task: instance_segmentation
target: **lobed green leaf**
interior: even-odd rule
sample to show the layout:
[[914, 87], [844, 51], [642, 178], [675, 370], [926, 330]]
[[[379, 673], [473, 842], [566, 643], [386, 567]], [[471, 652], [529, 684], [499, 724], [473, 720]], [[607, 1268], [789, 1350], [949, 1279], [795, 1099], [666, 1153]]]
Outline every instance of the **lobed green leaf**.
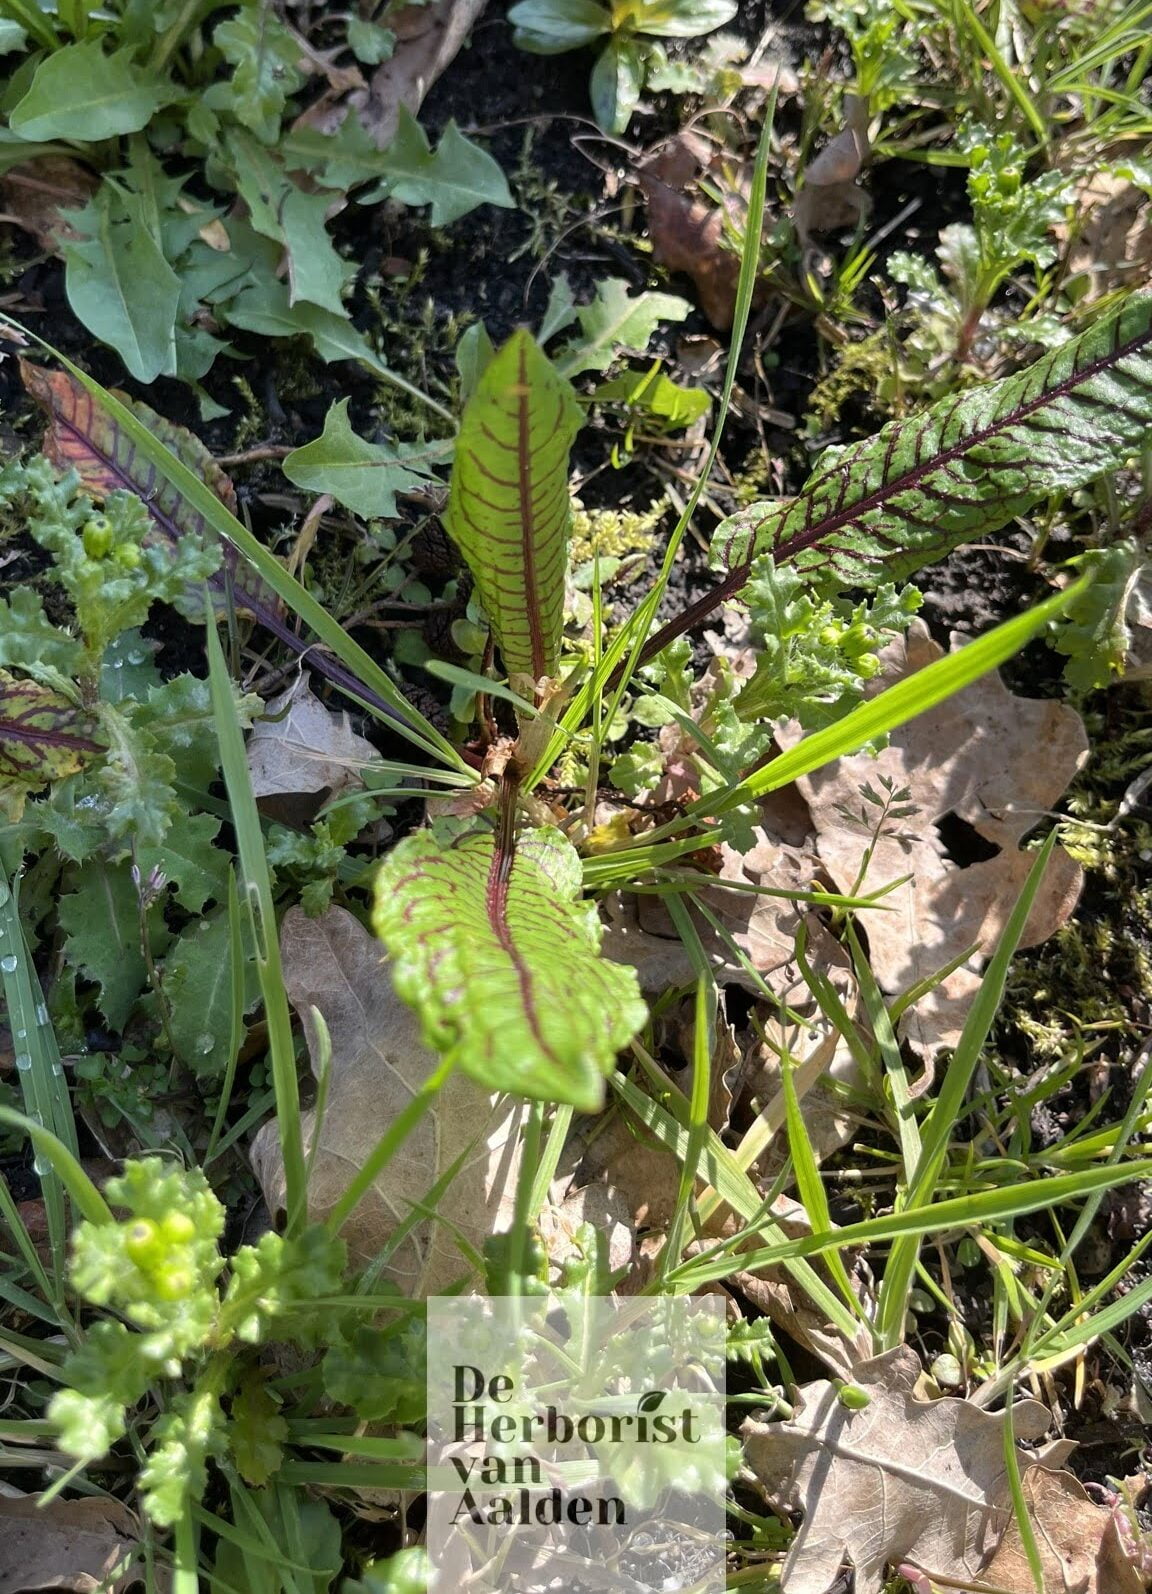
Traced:
[[373, 443], [359, 436], [352, 428], [348, 418], [348, 399], [344, 398], [329, 408], [320, 437], [290, 453], [281, 464], [285, 475], [293, 484], [311, 492], [331, 494], [338, 502], [364, 518], [396, 518], [396, 493], [417, 490], [437, 479], [430, 465], [437, 459], [446, 459], [452, 448], [449, 443], [426, 445]]
[[372, 204], [388, 196], [410, 206], [431, 205], [431, 225], [443, 227], [485, 203], [511, 209], [515, 206], [502, 169], [488, 153], [461, 134], [454, 120], [449, 121], [433, 154], [426, 133], [408, 109], [401, 104], [396, 134], [379, 161], [381, 182], [360, 201]]

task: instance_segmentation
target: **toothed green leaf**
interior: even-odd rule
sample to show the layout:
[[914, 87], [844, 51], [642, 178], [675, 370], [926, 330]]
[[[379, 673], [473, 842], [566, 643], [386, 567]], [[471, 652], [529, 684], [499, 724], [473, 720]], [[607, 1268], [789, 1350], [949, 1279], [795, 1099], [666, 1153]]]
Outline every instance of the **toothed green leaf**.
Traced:
[[1107, 549], [1091, 550], [1076, 561], [1082, 569], [1095, 571], [1095, 579], [1078, 601], [1070, 605], [1054, 633], [1054, 646], [1067, 657], [1063, 677], [1078, 691], [1101, 689], [1124, 674], [1136, 627], [1146, 627], [1152, 617], [1152, 565], [1139, 539], [1129, 538]]
[[[177, 1056], [200, 1078], [220, 1078], [232, 1061], [232, 962], [228, 914], [223, 910], [191, 923], [170, 946], [163, 967], [163, 983], [169, 1009], [168, 1030]], [[244, 1012], [250, 1011], [260, 995], [252, 951], [244, 951]]]
[[[138, 894], [128, 863], [111, 865], [92, 859], [85, 866], [82, 889], [63, 895], [59, 903], [59, 920], [66, 936], [67, 960], [100, 986], [99, 1008], [113, 1030], [122, 1029], [147, 982], [147, 966], [141, 946], [141, 917]], [[168, 937], [156, 913], [149, 914], [147, 921], [151, 955], [160, 956]]]
[[175, 88], [138, 67], [134, 62], [135, 51], [130, 45], [108, 56], [95, 38], [57, 48], [40, 61], [27, 91], [10, 113], [10, 127], [23, 140], [73, 139], [89, 144], [144, 128], [157, 110], [174, 97]]
[[598, 957], [601, 928], [594, 905], [580, 901], [581, 871], [578, 855], [557, 830], [540, 829], [520, 840], [504, 884], [493, 834], [474, 831], [452, 840], [430, 830], [407, 837], [389, 856], [378, 874], [373, 925], [391, 957], [395, 990], [420, 1016], [425, 1040], [487, 1088], [568, 1103], [584, 1111], [599, 1110], [615, 1056], [647, 1018], [634, 970]]
[[482, 204], [489, 203], [506, 209], [515, 207], [504, 173], [492, 156], [461, 134], [454, 120], [449, 121], [433, 154], [426, 134], [409, 110], [401, 103], [396, 135], [380, 159], [380, 184], [360, 200], [367, 205], [389, 196], [409, 206], [431, 205], [431, 225], [438, 227], [450, 224]]
[[569, 383], [559, 374], [528, 332], [520, 330], [509, 339], [487, 366], [464, 412], [454, 458], [448, 516], [449, 529], [470, 567], [510, 677], [527, 677], [532, 681], [554, 674], [558, 663], [571, 507], [568, 486], [568, 455], [581, 421], [581, 412]]
[[48, 621], [41, 597], [29, 586], [15, 586], [6, 597], [0, 597], [0, 666], [15, 666], [30, 671], [37, 666], [43, 666], [69, 676], [79, 673], [84, 661], [83, 649], [79, 641]]
[[644, 291], [633, 297], [628, 294], [628, 282], [619, 278], [610, 278], [600, 284], [593, 300], [576, 311], [581, 332], [561, 349], [556, 357], [557, 366], [564, 375], [571, 377], [586, 371], [604, 371], [620, 354], [623, 347], [641, 352], [646, 349], [658, 325], [663, 321], [683, 321], [692, 310], [689, 301], [677, 295]]
[[1152, 427], [1152, 294], [1133, 295], [1118, 312], [1016, 375], [941, 401], [923, 413], [888, 424], [878, 435], [848, 447], [827, 449], [806, 485], [794, 500], [754, 505], [721, 523], [712, 547], [716, 562], [734, 573], [763, 552], [849, 588], [901, 579], [964, 542], [987, 537], [1052, 493], [1069, 491], [1122, 464], [1141, 445]]
[[216, 28], [212, 40], [234, 69], [231, 81], [217, 96], [265, 145], [275, 142], [289, 97], [301, 86], [304, 77], [300, 71], [301, 47], [269, 6], [246, 7]]
[[344, 398], [328, 409], [322, 435], [288, 455], [281, 466], [288, 480], [307, 491], [331, 494], [338, 502], [364, 518], [396, 518], [396, 493], [418, 489], [437, 479], [429, 465], [447, 456], [451, 445], [371, 443], [354, 432], [348, 419], [348, 398]]

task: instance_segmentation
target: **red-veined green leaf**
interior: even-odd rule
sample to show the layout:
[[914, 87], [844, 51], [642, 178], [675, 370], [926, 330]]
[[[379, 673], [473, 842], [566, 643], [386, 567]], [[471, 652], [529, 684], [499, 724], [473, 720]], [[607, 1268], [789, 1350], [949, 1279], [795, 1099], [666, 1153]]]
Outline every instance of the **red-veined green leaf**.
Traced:
[[[150, 463], [139, 456], [136, 445], [76, 380], [64, 371], [51, 371], [21, 358], [20, 367], [25, 387], [49, 418], [42, 451], [59, 470], [75, 469], [85, 492], [99, 502], [118, 489], [134, 493], [145, 503], [155, 528], [149, 541], [174, 543], [188, 533], [212, 538], [204, 519]], [[118, 391], [114, 395], [184, 464], [193, 470], [232, 513], [236, 512], [236, 494], [230, 478], [195, 434], [166, 420], [146, 405]], [[240, 581], [235, 550], [226, 549], [236, 605], [261, 619], [264, 608], [279, 614], [278, 599], [247, 575]], [[223, 575], [213, 581], [218, 596], [223, 597]]]
[[891, 423], [870, 439], [825, 451], [804, 488], [794, 499], [753, 505], [720, 524], [713, 545], [714, 561], [729, 572], [722, 582], [652, 637], [643, 651], [647, 659], [742, 589], [753, 558], [764, 553], [847, 587], [871, 587], [906, 576], [965, 542], [986, 538], [1050, 494], [1070, 491], [1121, 465], [1139, 448], [1152, 429], [1152, 293], [1133, 294], [1115, 313], [1014, 376], [945, 398], [923, 412]]
[[11, 820], [19, 819], [27, 796], [52, 782], [78, 772], [103, 749], [94, 738], [95, 722], [91, 716], [54, 688], [0, 671], [0, 813]]
[[508, 871], [503, 871], [492, 832], [473, 831], [451, 840], [426, 830], [405, 838], [388, 857], [377, 875], [373, 926], [390, 954], [395, 991], [419, 1013], [426, 1042], [492, 1090], [567, 1103], [587, 1112], [599, 1109], [616, 1055], [647, 1018], [634, 970], [599, 957], [600, 923], [594, 904], [580, 900], [581, 866], [577, 853], [557, 830], [541, 829], [521, 837]]
[[[136, 441], [75, 377], [65, 371], [50, 371], [22, 359], [21, 369], [26, 388], [48, 415], [49, 420], [42, 451], [60, 469], [75, 469], [85, 492], [98, 501], [117, 489], [134, 493], [142, 499], [154, 524], [154, 542], [174, 546], [187, 533], [202, 534], [210, 541], [219, 531], [139, 448]], [[308, 651], [310, 667], [336, 685], [398, 719], [397, 709], [324, 650], [315, 648], [284, 619], [281, 599], [263, 582], [229, 539], [220, 537], [226, 563], [209, 581], [215, 603], [222, 609], [229, 601], [298, 654]], [[181, 465], [192, 471], [234, 517], [237, 502], [231, 480], [196, 436], [184, 428], [168, 422], [144, 404], [114, 391], [113, 395]], [[197, 619], [202, 612], [200, 594], [189, 594], [189, 614]]]
[[463, 414], [452, 473], [448, 525], [472, 572], [510, 678], [526, 677], [533, 683], [554, 674], [558, 663], [569, 525], [568, 458], [582, 416], [573, 392], [527, 331], [519, 330], [488, 364]]

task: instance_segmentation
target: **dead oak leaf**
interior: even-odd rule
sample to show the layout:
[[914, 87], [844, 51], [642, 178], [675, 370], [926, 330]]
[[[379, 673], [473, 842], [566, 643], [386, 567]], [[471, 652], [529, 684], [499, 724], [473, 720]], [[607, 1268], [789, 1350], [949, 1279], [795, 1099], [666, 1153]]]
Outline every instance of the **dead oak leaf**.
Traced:
[[[1022, 1477], [1022, 1489], [1043, 1567], [1043, 1587], [1047, 1594], [1144, 1594], [1144, 1581], [1122, 1551], [1113, 1514], [1106, 1507], [1093, 1503], [1074, 1475], [1033, 1465]], [[981, 1581], [1007, 1594], [1034, 1594], [1035, 1583], [1015, 1517], [1008, 1524], [997, 1550], [981, 1574]]]
[[[800, 1387], [791, 1418], [770, 1423], [747, 1419], [742, 1427], [748, 1463], [775, 1509], [804, 1515], [782, 1570], [781, 1585], [791, 1594], [828, 1594], [845, 1561], [854, 1566], [856, 1594], [879, 1594], [887, 1566], [908, 1563], [931, 1576], [970, 1585], [995, 1548], [1012, 1509], [1004, 1462], [1003, 1416], [988, 1413], [961, 1399], [917, 1400], [913, 1391], [922, 1370], [915, 1352], [902, 1346], [855, 1367], [851, 1379], [869, 1395], [869, 1405], [856, 1410], [843, 1403], [836, 1385], [823, 1379]], [[1051, 1420], [1044, 1406], [1027, 1399], [1014, 1407], [1014, 1429], [1020, 1439], [1039, 1439]]]
[[1125, 174], [1122, 161], [1119, 168], [1105, 167], [1080, 177], [1075, 186], [1074, 223], [1061, 222], [1052, 230], [1068, 250], [1067, 275], [1070, 282], [1078, 278], [1088, 300], [1096, 300], [1112, 290], [1136, 291], [1144, 287], [1152, 277], [1152, 201], [1145, 190]]
[[[321, 1053], [315, 1013], [323, 1017], [332, 1043], [328, 1095], [320, 1125], [315, 1110], [302, 1114], [306, 1153], [312, 1158], [307, 1194], [311, 1219], [323, 1222], [391, 1123], [435, 1070], [438, 1058], [421, 1042], [416, 1014], [396, 996], [379, 944], [351, 913], [335, 907], [313, 920], [296, 907], [286, 913], [280, 930], [284, 988], [302, 1020], [315, 1070]], [[436, 1208], [446, 1221], [422, 1219], [395, 1251], [388, 1275], [413, 1297], [442, 1291], [471, 1269], [453, 1235], [457, 1231], [476, 1249], [510, 1220], [516, 1172], [519, 1105], [491, 1096], [459, 1072], [450, 1075], [433, 1104], [380, 1174], [341, 1230], [354, 1260], [362, 1264], [379, 1256], [395, 1231], [457, 1158], [464, 1159]], [[283, 1209], [285, 1193], [282, 1152], [275, 1124], [263, 1127], [252, 1145], [251, 1159], [271, 1211]]]
[[[853, 1379], [857, 1367], [873, 1358], [874, 1346], [872, 1335], [862, 1320], [852, 1338], [846, 1338], [826, 1317], [794, 1275], [779, 1263], [752, 1271], [738, 1270], [727, 1281], [730, 1288], [736, 1289], [781, 1331], [820, 1360], [839, 1377]], [[811, 1235], [814, 1227], [803, 1205], [781, 1193], [771, 1204], [772, 1219], [780, 1234], [788, 1240]], [[869, 1277], [863, 1260], [859, 1258], [849, 1266], [857, 1289], [862, 1292]], [[817, 1257], [811, 1262], [818, 1274], [828, 1282], [829, 1276], [824, 1258]]]
[[328, 792], [331, 796], [362, 785], [359, 769], [380, 759], [374, 746], [352, 730], [347, 712], [331, 713], [311, 691], [309, 674], [304, 671], [287, 690], [268, 702], [262, 718], [255, 723], [247, 743], [247, 755], [254, 795], [259, 798]]
[[37, 1495], [0, 1495], [0, 1594], [28, 1594], [42, 1590], [70, 1591], [74, 1594], [119, 1594], [143, 1580], [143, 1569], [137, 1559], [139, 1527], [131, 1511], [114, 1499], [94, 1496], [70, 1500], [54, 1499], [41, 1508]]
[[[882, 990], [895, 996], [931, 976], [975, 944], [980, 950], [906, 1013], [901, 1030], [927, 1057], [957, 1041], [979, 983], [979, 962], [991, 954], [1035, 858], [1018, 845], [1042, 814], [1055, 806], [1088, 753], [1087, 737], [1079, 714], [1060, 701], [1017, 698], [993, 672], [895, 731], [883, 752], [843, 758], [798, 782], [812, 814], [819, 858], [840, 889], [852, 890], [870, 845], [879, 811], [861, 798], [861, 788], [887, 780], [906, 790], [915, 814], [883, 827], [864, 880], [870, 891], [907, 875], [911, 878], [883, 898], [884, 907], [861, 913], [871, 965]], [[1033, 946], [1049, 937], [1070, 915], [1080, 890], [1082, 870], [1062, 848], [1055, 849], [1021, 942]], [[886, 669], [871, 686], [878, 691], [928, 665], [944, 652], [917, 621], [905, 639], [885, 649]], [[801, 739], [798, 726], [780, 729], [777, 737], [786, 747]], [[970, 857], [950, 857], [948, 836], [954, 852], [966, 847]]]

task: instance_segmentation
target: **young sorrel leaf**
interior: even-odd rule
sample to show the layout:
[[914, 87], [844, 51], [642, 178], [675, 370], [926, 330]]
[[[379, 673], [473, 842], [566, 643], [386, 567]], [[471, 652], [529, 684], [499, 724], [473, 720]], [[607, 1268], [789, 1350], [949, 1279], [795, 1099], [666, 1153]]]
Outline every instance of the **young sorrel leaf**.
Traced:
[[367, 205], [389, 196], [411, 206], [431, 204], [431, 224], [435, 227], [449, 224], [484, 203], [510, 209], [515, 205], [504, 173], [492, 156], [461, 134], [454, 120], [449, 121], [433, 154], [426, 134], [404, 103], [400, 104], [397, 132], [386, 150], [376, 156], [381, 183], [359, 199]]
[[0, 815], [15, 822], [21, 816], [26, 796], [52, 782], [76, 773], [103, 750], [94, 737], [96, 727], [93, 718], [62, 693], [45, 684], [19, 679], [0, 669]]
[[643, 656], [649, 658], [744, 586], [753, 558], [764, 553], [846, 587], [873, 587], [882, 581], [899, 580], [962, 543], [989, 536], [1052, 492], [1067, 492], [1122, 464], [1152, 429], [1152, 294], [1132, 295], [1117, 312], [1016, 375], [941, 401], [923, 413], [891, 423], [875, 436], [847, 447], [827, 449], [796, 499], [751, 506], [720, 525], [713, 546], [715, 562], [729, 572], [724, 581], [650, 639]]
[[521, 838], [508, 871], [491, 832], [474, 831], [453, 840], [425, 830], [403, 840], [378, 871], [373, 926], [392, 957], [394, 989], [420, 1016], [425, 1040], [488, 1088], [571, 1104], [584, 1112], [599, 1110], [615, 1056], [647, 1018], [634, 969], [599, 958], [600, 924], [594, 905], [580, 901], [581, 871], [579, 856], [558, 831], [543, 828]]
[[108, 55], [96, 38], [63, 46], [42, 57], [24, 95], [10, 112], [10, 127], [22, 140], [71, 139], [91, 144], [144, 128], [158, 109], [176, 95], [172, 86], [134, 65], [135, 48], [127, 47]]
[[68, 229], [58, 245], [66, 263], [66, 292], [71, 307], [87, 328], [118, 351], [131, 375], [141, 382], [151, 382], [161, 375], [177, 375], [176, 326], [180, 311], [182, 284], [160, 245], [159, 225], [149, 226], [149, 208], [140, 195], [106, 182], [83, 208], [62, 213]]
[[569, 383], [561, 377], [527, 331], [515, 332], [488, 365], [463, 413], [451, 481], [448, 527], [470, 567], [510, 678], [523, 677], [534, 683], [554, 673], [558, 662], [569, 524], [568, 457], [582, 414]]
[[663, 321], [683, 321], [691, 311], [692, 305], [681, 296], [645, 291], [631, 298], [627, 290], [629, 285], [624, 279], [610, 278], [600, 284], [593, 301], [575, 311], [581, 329], [580, 334], [561, 348], [556, 357], [557, 368], [568, 377], [590, 370], [603, 371], [617, 358], [622, 347], [646, 350], [658, 324]]

